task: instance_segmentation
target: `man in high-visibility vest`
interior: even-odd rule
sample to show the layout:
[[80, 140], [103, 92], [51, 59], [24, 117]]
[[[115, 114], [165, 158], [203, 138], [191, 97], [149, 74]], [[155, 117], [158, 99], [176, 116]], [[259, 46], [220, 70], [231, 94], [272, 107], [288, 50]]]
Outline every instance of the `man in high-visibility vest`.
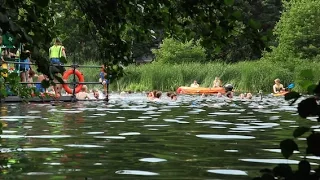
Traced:
[[[66, 70], [63, 66], [63, 62], [62, 64], [60, 60], [62, 56], [63, 57], [67, 58], [66, 57], [65, 49], [61, 42], [57, 37], [54, 44], [49, 50], [49, 57], [51, 64], [51, 72], [57, 75], [60, 73], [62, 75]], [[61, 95], [61, 90], [62, 86], [61, 84], [54, 86], [54, 89], [56, 97], [60, 97]]]
[[[3, 69], [9, 69], [7, 67], [7, 63], [4, 61], [2, 47], [1, 48], [2, 44], [2, 37], [0, 34], [0, 67]], [[2, 72], [1, 75], [1, 76], [5, 78], [9, 75], [6, 73]]]

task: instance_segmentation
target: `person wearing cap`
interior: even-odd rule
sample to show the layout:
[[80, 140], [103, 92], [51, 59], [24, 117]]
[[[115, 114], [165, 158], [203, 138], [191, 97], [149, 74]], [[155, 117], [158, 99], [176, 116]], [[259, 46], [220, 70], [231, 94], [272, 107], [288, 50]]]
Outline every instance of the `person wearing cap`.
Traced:
[[[63, 63], [61, 63], [61, 57], [66, 57], [65, 49], [61, 42], [59, 38], [56, 38], [54, 45], [49, 49], [49, 58], [52, 66], [50, 67], [51, 71], [51, 73], [58, 75], [60, 72], [61, 76], [67, 70], [63, 67]], [[56, 96], [61, 96], [61, 91], [62, 85], [60, 84], [56, 85], [55, 84], [54, 88]]]

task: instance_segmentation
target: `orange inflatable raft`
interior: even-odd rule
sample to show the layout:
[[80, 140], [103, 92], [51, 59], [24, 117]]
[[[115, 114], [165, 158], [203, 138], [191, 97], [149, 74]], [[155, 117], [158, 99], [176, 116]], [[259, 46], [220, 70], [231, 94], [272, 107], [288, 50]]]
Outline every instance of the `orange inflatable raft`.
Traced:
[[219, 93], [223, 94], [225, 93], [225, 89], [223, 87], [215, 88], [209, 88], [199, 87], [197, 88], [191, 87], [182, 86], [180, 87], [176, 90], [177, 94], [215, 94]]

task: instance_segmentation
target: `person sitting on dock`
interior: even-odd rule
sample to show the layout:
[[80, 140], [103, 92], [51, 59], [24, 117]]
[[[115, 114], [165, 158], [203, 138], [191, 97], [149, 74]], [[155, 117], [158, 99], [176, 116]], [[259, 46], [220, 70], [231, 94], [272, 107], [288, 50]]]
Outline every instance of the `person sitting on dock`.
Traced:
[[213, 82], [213, 88], [223, 87], [222, 86], [222, 82], [219, 77], [215, 77], [215, 80]]
[[17, 64], [16, 65], [16, 69], [18, 69], [20, 73], [20, 81], [23, 82], [28, 82], [29, 76], [29, 71], [32, 69], [30, 64], [31, 52], [29, 50], [25, 50], [18, 54], [20, 55], [19, 58], [19, 62], [22, 62]]
[[88, 93], [87, 92], [88, 90], [86, 85], [83, 85], [80, 92], [76, 94], [76, 98], [79, 100], [81, 100], [90, 99]]
[[[60, 72], [61, 76], [67, 70], [63, 67], [63, 63], [60, 61], [62, 56], [66, 58], [65, 48], [66, 47], [62, 46], [62, 41], [61, 43], [60, 39], [56, 38], [54, 45], [49, 49], [49, 57], [51, 64], [51, 73], [58, 75]], [[56, 84], [54, 87], [54, 89], [56, 97], [60, 97], [61, 95], [62, 84]]]
[[273, 86], [273, 93], [279, 93], [285, 91], [285, 90], [284, 86], [280, 83], [280, 78], [279, 80], [278, 78], [274, 80], [275, 84]]
[[197, 88], [199, 87], [199, 85], [195, 79], [194, 81], [190, 86], [190, 87]]
[[43, 87], [41, 83], [42, 83], [42, 81], [46, 79], [46, 76], [42, 74], [41, 74], [39, 75], [38, 76], [37, 83], [35, 85], [36, 91], [41, 93], [45, 93], [46, 91], [45, 87], [44, 89]]
[[38, 76], [37, 75], [32, 69], [30, 70], [29, 70], [27, 82], [31, 84], [28, 84], [29, 87], [33, 87], [34, 86], [33, 81], [34, 83], [33, 78]]

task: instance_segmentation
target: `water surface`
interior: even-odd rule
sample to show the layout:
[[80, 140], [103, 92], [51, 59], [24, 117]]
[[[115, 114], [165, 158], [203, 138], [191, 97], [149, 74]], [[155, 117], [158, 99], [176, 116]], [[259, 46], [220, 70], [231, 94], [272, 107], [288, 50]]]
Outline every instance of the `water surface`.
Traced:
[[[164, 97], [161, 102], [150, 102], [142, 94], [133, 94], [124, 96], [111, 95], [111, 101], [107, 104], [103, 102], [96, 102], [25, 104], [5, 104], [1, 106], [1, 115], [0, 119], [5, 126], [1, 135], [1, 162], [3, 177], [14, 179], [221, 179], [225, 180], [242, 179], [249, 179], [259, 174], [260, 169], [273, 167], [279, 163], [296, 164], [303, 158], [305, 138], [297, 139], [301, 152], [296, 151], [290, 161], [282, 158], [279, 148], [279, 142], [286, 138], [290, 138], [294, 128], [300, 125], [313, 125], [313, 129], [319, 129], [318, 123], [311, 120], [302, 120], [297, 115], [295, 107], [290, 107], [282, 98], [264, 99], [261, 102], [259, 98], [249, 101], [237, 99], [233, 101], [222, 98], [210, 97], [202, 98], [198, 96], [179, 96], [178, 102], [172, 102]], [[308, 156], [313, 165], [319, 164], [319, 158]]]

